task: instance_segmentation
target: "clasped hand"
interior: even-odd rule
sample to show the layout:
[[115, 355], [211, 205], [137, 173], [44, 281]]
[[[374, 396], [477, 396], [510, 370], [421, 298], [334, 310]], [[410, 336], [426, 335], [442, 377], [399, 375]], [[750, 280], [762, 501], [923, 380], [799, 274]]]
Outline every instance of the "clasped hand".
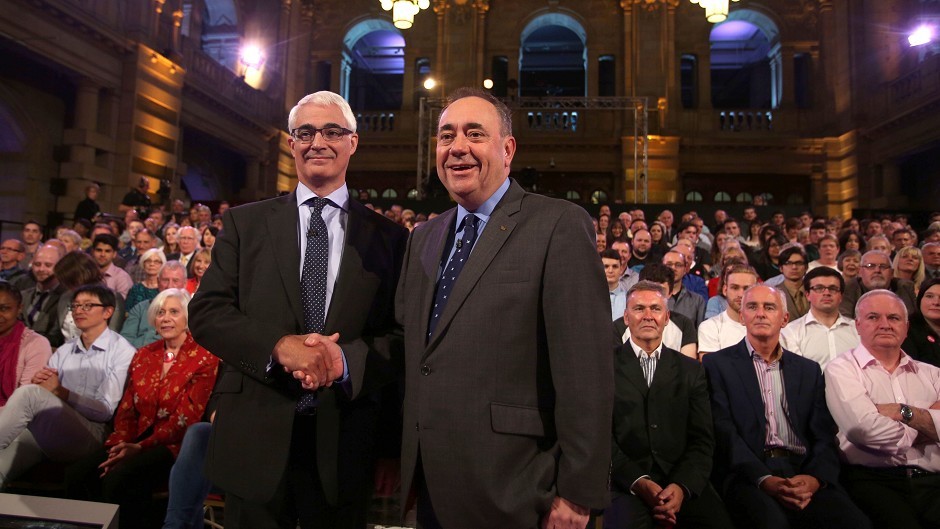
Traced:
[[651, 479], [646, 478], [640, 480], [634, 485], [633, 490], [649, 507], [655, 524], [659, 526], [671, 526], [676, 525], [677, 521], [676, 515], [679, 511], [685, 498], [685, 493], [682, 487], [674, 483], [668, 485], [664, 488]]
[[783, 478], [772, 476], [763, 481], [760, 486], [762, 490], [776, 499], [785, 507], [795, 510], [801, 510], [805, 508], [811, 500], [813, 495], [820, 488], [820, 483], [815, 477], [807, 475], [797, 475], [790, 478]]
[[300, 381], [304, 390], [314, 390], [332, 385], [333, 381], [342, 378], [344, 369], [342, 351], [337, 343], [339, 338], [338, 332], [328, 336], [313, 333], [306, 335], [287, 335], [280, 339], [275, 347], [274, 358], [283, 368], [285, 372], [291, 373], [294, 378]]
[[43, 367], [32, 378], [31, 383], [35, 384], [56, 395], [56, 391], [60, 386], [60, 381], [56, 370], [48, 367]]
[[121, 442], [111, 447], [108, 451], [108, 459], [97, 467], [102, 470], [100, 476], [103, 477], [114, 468], [117, 464], [138, 454], [142, 451], [141, 445], [136, 443]]

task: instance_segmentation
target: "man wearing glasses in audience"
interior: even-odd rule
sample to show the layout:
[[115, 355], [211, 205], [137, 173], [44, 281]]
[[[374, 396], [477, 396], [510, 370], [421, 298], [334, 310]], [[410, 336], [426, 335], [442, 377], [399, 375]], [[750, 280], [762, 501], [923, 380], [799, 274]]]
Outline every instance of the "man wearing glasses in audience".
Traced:
[[812, 270], [804, 276], [802, 288], [810, 304], [810, 310], [804, 316], [790, 322], [781, 332], [781, 342], [785, 349], [816, 361], [823, 368], [840, 354], [857, 346], [860, 340], [853, 321], [839, 313], [839, 308], [842, 301], [845, 282], [841, 274], [832, 268], [822, 266]]
[[60, 462], [74, 461], [101, 447], [106, 437], [108, 425], [122, 396], [129, 366], [136, 349], [118, 334], [108, 328], [108, 322], [115, 310], [115, 293], [104, 285], [87, 285], [76, 289], [70, 308], [77, 328], [81, 331], [81, 335], [59, 347], [49, 360], [48, 364], [35, 375], [31, 383], [15, 389], [0, 413], [0, 487], [21, 475], [45, 457]]
[[20, 290], [24, 290], [35, 285], [27, 271], [22, 268], [20, 264], [24, 261], [26, 254], [26, 245], [20, 240], [11, 238], [4, 240], [0, 246], [0, 280], [7, 281]]
[[862, 256], [858, 277], [847, 282], [840, 309], [841, 313], [850, 318], [855, 318], [855, 310], [856, 304], [862, 295], [872, 290], [885, 289], [895, 293], [905, 305], [909, 313], [915, 313], [915, 296], [912, 281], [894, 277], [890, 257], [887, 251], [871, 250]]

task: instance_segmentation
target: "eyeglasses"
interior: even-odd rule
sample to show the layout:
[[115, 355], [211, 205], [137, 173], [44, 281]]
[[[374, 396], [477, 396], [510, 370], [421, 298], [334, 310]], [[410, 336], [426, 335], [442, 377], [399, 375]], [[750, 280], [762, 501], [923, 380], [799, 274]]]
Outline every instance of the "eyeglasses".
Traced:
[[4, 247], [0, 246], [0, 250], [12, 251], [13, 252], [21, 253], [24, 251], [19, 248], [8, 247]]
[[877, 263], [867, 263], [860, 266], [868, 270], [872, 270], [879, 269], [883, 271], [891, 268], [891, 264]]
[[788, 261], [782, 264], [785, 266], [788, 266], [801, 267], [806, 265], [806, 261]]
[[683, 269], [685, 268], [685, 264], [680, 262], [673, 262], [671, 263], [665, 262], [662, 264], [670, 268], [677, 269]]
[[88, 312], [94, 307], [105, 307], [105, 305], [98, 303], [73, 303], [68, 306], [72, 312], [74, 312], [80, 309], [84, 312]]
[[831, 286], [815, 285], [811, 287], [810, 286], [809, 290], [815, 293], [820, 294], [824, 293], [827, 291], [832, 294], [841, 293], [842, 289], [838, 286]]
[[306, 127], [294, 129], [290, 134], [294, 139], [302, 144], [309, 144], [313, 142], [317, 133], [320, 133], [323, 139], [328, 142], [338, 142], [345, 136], [353, 134], [353, 131], [342, 127], [331, 126], [322, 128]]

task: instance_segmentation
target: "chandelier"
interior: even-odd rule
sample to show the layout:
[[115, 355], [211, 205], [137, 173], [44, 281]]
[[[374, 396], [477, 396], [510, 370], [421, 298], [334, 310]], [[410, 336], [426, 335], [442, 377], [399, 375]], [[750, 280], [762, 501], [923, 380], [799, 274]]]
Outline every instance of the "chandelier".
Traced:
[[[726, 20], [729, 10], [729, 0], [690, 0], [691, 3], [698, 4], [705, 9], [706, 20], [711, 23], [719, 23]], [[737, 2], [738, 0], [730, 0]]]
[[420, 11], [428, 8], [430, 4], [430, 0], [380, 0], [381, 6], [385, 11], [392, 11], [393, 24], [396, 28], [403, 29], [408, 29], [412, 27], [414, 22], [414, 16]]

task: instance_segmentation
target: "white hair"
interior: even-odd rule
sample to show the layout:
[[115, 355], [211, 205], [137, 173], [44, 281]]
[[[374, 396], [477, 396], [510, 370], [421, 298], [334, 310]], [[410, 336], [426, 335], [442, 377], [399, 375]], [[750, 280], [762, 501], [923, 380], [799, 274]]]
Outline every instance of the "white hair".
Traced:
[[323, 107], [332, 106], [336, 106], [339, 108], [347, 122], [346, 127], [354, 132], [358, 129], [355, 116], [346, 100], [341, 96], [333, 92], [327, 91], [320, 91], [308, 95], [299, 100], [291, 110], [288, 117], [288, 131], [294, 130], [298, 124], [296, 122], [296, 116], [300, 107], [304, 105], [311, 105]]
[[147, 321], [151, 327], [156, 328], [156, 323], [157, 313], [161, 310], [168, 299], [175, 298], [179, 300], [184, 316], [188, 323], [188, 305], [191, 299], [189, 294], [185, 289], [172, 288], [161, 291], [157, 294], [155, 298], [151, 301], [147, 311]]
[[907, 307], [903, 301], [898, 295], [891, 291], [886, 289], [876, 289], [865, 293], [857, 300], [855, 307], [855, 319], [858, 320], [861, 316], [859, 309], [864, 301], [875, 296], [887, 296], [892, 298], [900, 305], [905, 321], [909, 321], [909, 316]]

